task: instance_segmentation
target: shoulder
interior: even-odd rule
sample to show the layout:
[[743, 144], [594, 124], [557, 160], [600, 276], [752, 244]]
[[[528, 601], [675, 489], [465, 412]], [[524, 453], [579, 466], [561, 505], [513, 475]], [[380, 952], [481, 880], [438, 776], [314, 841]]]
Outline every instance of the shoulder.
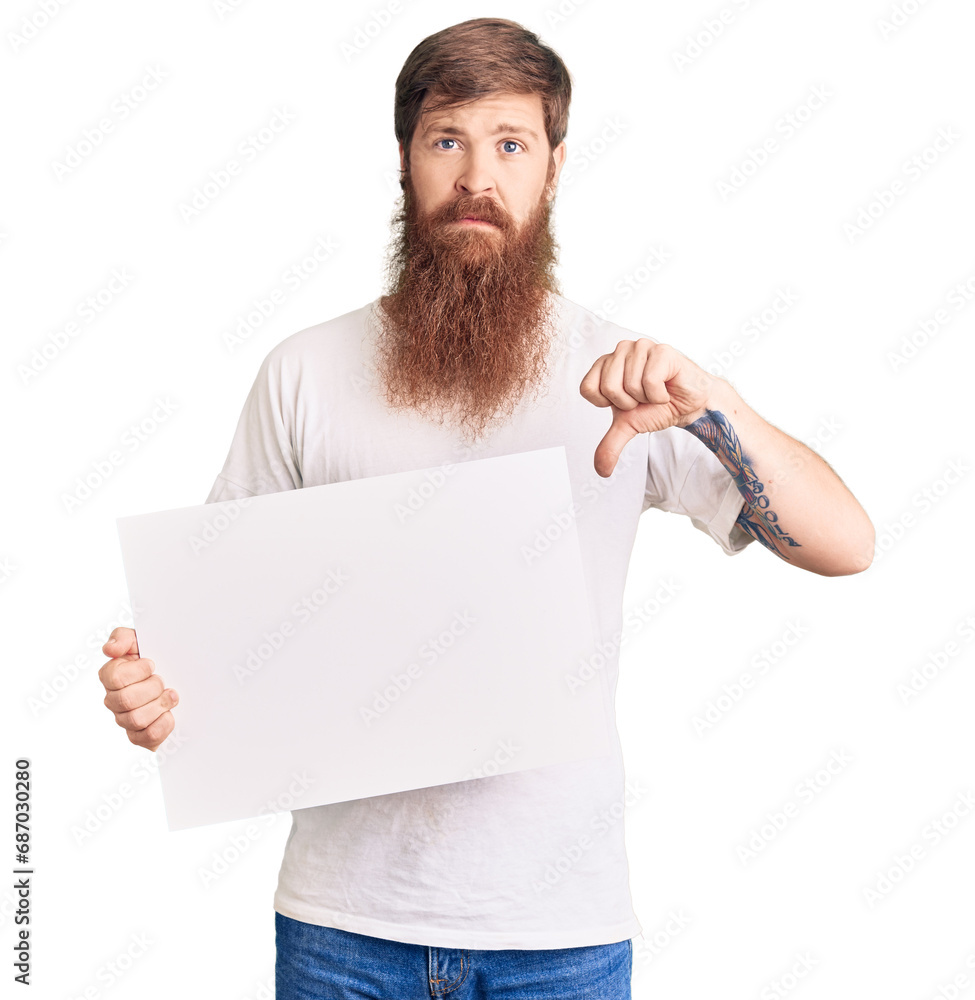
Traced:
[[378, 298], [356, 309], [298, 331], [281, 341], [269, 351], [264, 361], [265, 365], [281, 365], [290, 362], [319, 361], [324, 354], [336, 356], [353, 349], [358, 350], [378, 305]]
[[585, 307], [560, 295], [553, 295], [554, 311], [562, 339], [571, 347], [587, 344], [600, 354], [611, 353], [621, 340], [649, 339], [657, 342], [653, 337], [624, 327]]

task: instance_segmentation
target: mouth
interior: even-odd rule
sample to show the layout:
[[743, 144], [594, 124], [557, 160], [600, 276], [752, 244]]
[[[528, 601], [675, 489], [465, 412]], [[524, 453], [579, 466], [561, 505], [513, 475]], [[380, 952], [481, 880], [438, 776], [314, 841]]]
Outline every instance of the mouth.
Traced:
[[454, 221], [457, 223], [465, 225], [486, 226], [496, 228], [494, 224], [485, 220], [475, 217], [468, 216]]

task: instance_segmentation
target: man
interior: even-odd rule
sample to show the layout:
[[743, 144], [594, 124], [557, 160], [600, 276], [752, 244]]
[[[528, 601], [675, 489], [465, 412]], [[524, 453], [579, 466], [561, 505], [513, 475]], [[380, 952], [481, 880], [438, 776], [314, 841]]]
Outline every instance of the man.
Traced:
[[[871, 563], [874, 530], [861, 507], [821, 458], [756, 415], [724, 380], [710, 376], [676, 350], [599, 320], [558, 293], [550, 212], [563, 162], [571, 80], [559, 57], [513, 21], [478, 18], [433, 34], [413, 50], [397, 80], [395, 118], [405, 196], [390, 254], [388, 294], [365, 307], [290, 336], [267, 355], [245, 404], [228, 457], [208, 502], [565, 445], [594, 622], [603, 645], [619, 630], [626, 569], [640, 514], [651, 506], [686, 514], [731, 554], [754, 539], [793, 565], [828, 575], [859, 572]], [[275, 896], [278, 996], [435, 997], [630, 997], [631, 937], [642, 930], [631, 907], [622, 823], [599, 825], [599, 813], [624, 797], [619, 739], [609, 756], [295, 811]], [[134, 631], [119, 628], [104, 647], [105, 702], [133, 742], [153, 750], [173, 731], [175, 696], [140, 655]], [[601, 673], [615, 693], [617, 657]]]

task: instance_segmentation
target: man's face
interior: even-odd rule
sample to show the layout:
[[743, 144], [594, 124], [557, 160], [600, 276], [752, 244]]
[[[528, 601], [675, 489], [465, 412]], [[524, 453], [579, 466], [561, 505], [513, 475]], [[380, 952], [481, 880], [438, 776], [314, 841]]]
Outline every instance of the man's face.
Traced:
[[[519, 229], [542, 200], [551, 201], [566, 153], [564, 141], [551, 152], [545, 130], [541, 97], [537, 94], [496, 93], [458, 107], [422, 113], [410, 145], [409, 168], [419, 216], [425, 216], [462, 197], [490, 200]], [[481, 230], [486, 235], [499, 230], [492, 222], [467, 218], [446, 223], [452, 227]], [[401, 166], [405, 166], [404, 147], [400, 144]]]

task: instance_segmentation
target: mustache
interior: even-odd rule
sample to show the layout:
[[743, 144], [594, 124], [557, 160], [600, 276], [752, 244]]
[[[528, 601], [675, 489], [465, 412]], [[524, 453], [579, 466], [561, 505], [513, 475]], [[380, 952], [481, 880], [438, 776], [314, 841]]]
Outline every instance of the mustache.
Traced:
[[428, 224], [435, 225], [457, 221], [467, 218], [472, 218], [495, 225], [504, 232], [512, 232], [513, 222], [510, 215], [492, 199], [481, 196], [463, 195], [433, 211], [428, 218]]

